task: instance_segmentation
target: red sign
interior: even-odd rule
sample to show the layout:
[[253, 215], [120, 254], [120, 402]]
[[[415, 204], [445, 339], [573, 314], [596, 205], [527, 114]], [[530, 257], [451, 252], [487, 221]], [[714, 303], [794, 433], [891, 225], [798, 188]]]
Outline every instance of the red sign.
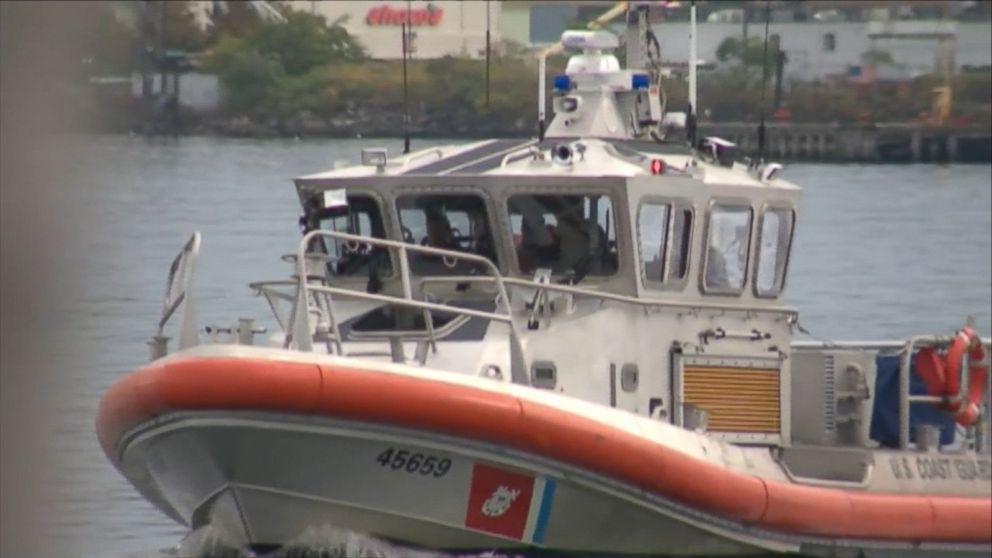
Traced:
[[428, 4], [424, 9], [394, 9], [387, 5], [383, 5], [372, 8], [367, 12], [366, 21], [368, 25], [402, 25], [408, 23], [413, 26], [435, 26], [440, 23], [443, 15], [443, 10], [436, 7], [432, 4]]
[[519, 540], [523, 538], [534, 487], [534, 477], [508, 471], [479, 463], [474, 463], [468, 505], [465, 521], [467, 527]]

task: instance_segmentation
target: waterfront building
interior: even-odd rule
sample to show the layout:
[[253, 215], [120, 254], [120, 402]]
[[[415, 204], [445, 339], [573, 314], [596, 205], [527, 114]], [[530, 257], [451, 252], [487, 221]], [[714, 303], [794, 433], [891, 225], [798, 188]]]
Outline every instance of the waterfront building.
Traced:
[[397, 59], [402, 57], [403, 49], [402, 27], [409, 7], [410, 33], [408, 44], [411, 56], [418, 58], [438, 58], [448, 56], [485, 58], [487, 19], [493, 45], [499, 42], [501, 3], [496, 1], [468, 0], [460, 2], [448, 1], [326, 1], [292, 0], [286, 3], [294, 9], [322, 15], [329, 23], [338, 22], [363, 45], [370, 56], [376, 59]]

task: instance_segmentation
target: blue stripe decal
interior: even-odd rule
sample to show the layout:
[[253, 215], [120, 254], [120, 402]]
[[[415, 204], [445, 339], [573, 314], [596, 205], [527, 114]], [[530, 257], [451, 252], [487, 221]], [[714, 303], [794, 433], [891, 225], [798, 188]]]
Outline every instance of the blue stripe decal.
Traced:
[[555, 481], [546, 477], [543, 491], [542, 498], [534, 531], [533, 538], [533, 543], [538, 544], [542, 544], [556, 486]]

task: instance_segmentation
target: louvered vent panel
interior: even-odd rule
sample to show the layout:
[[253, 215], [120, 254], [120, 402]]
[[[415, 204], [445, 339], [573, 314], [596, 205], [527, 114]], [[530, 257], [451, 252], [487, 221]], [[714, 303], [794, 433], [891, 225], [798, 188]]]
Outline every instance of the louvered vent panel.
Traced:
[[683, 401], [709, 411], [708, 428], [710, 431], [780, 433], [780, 382], [779, 371], [775, 369], [763, 369], [703, 366], [686, 366], [683, 370]]

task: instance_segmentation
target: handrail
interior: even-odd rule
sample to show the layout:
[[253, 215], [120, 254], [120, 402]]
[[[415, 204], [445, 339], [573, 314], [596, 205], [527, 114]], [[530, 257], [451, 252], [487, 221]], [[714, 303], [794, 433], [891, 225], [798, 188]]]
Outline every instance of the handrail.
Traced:
[[401, 299], [388, 295], [383, 295], [336, 287], [316, 286], [311, 286], [310, 289], [315, 292], [324, 292], [364, 300], [380, 302], [409, 307], [442, 312], [455, 313], [471, 317], [482, 318], [503, 323], [510, 323], [512, 319], [509, 314], [500, 314], [472, 309], [409, 299]]
[[421, 158], [425, 155], [435, 153], [438, 155], [438, 159], [444, 159], [444, 153], [442, 149], [438, 147], [433, 148], [430, 148], [414, 153], [407, 155], [402, 161], [400, 165], [401, 169], [407, 167], [411, 161]]
[[275, 287], [288, 287], [295, 288], [298, 283], [296, 280], [288, 279], [286, 280], [273, 280], [254, 282], [248, 284], [249, 288], [259, 294], [265, 296], [267, 302], [277, 322], [281, 329], [287, 330], [290, 324], [283, 317], [277, 308], [273, 300], [274, 298], [292, 303], [294, 299], [293, 294], [276, 290]]
[[[439, 311], [494, 320], [509, 325], [512, 335], [516, 335], [506, 289], [498, 269], [489, 258], [473, 254], [427, 246], [420, 246], [397, 241], [333, 231], [313, 230], [304, 235], [299, 245], [295, 264], [297, 268], [297, 291], [290, 317], [284, 347], [289, 348], [295, 341], [297, 349], [304, 351], [313, 350], [309, 312], [300, 309], [308, 306], [310, 292], [326, 295], [332, 337], [338, 352], [342, 353], [341, 337], [333, 311], [331, 295], [335, 295], [375, 301], [421, 309], [425, 311], [425, 319], [428, 324], [432, 323], [429, 311]], [[400, 277], [403, 290], [403, 297], [360, 292], [355, 290], [323, 285], [310, 285], [304, 266], [308, 247], [316, 237], [326, 237], [344, 241], [361, 242], [371, 246], [398, 250]], [[456, 262], [460, 260], [477, 264], [485, 268], [496, 284], [504, 304], [505, 314], [498, 314], [413, 299], [409, 257], [410, 252], [441, 257], [448, 261], [452, 260]]]
[[152, 341], [156, 355], [164, 357], [165, 345], [164, 328], [178, 310], [182, 308], [180, 318], [178, 348], [181, 349], [197, 345], [199, 341], [196, 326], [195, 310], [190, 290], [193, 275], [199, 255], [201, 243], [201, 235], [198, 231], [193, 233], [171, 263], [164, 296], [161, 316], [158, 322], [157, 334]]
[[500, 168], [504, 168], [511, 162], [524, 158], [528, 155], [536, 156], [541, 153], [539, 148], [535, 145], [531, 145], [508, 153], [501, 159]]
[[[912, 403], [938, 403], [944, 401], [944, 398], [938, 396], [910, 395], [910, 374], [913, 352], [914, 348], [921, 345], [927, 345], [931, 346], [949, 343], [954, 338], [950, 336], [921, 336], [912, 336], [905, 342], [899, 372], [899, 449], [907, 449], [909, 445], [910, 407]], [[951, 403], [964, 401], [968, 394], [970, 367], [965, 353], [961, 373], [959, 392], [950, 401]], [[988, 349], [992, 348], [992, 340], [984, 338], [979, 341]], [[992, 419], [992, 417], [985, 417], [986, 421]]]
[[[790, 314], [795, 314], [797, 310], [787, 307], [761, 308], [751, 306], [746, 306], [701, 302], [691, 302], [660, 299], [648, 299], [578, 287], [553, 283], [539, 284], [531, 280], [509, 277], [503, 277], [502, 282], [507, 285], [546, 290], [596, 298], [641, 306], [660, 307], [671, 307], [692, 310], [715, 310], [753, 312], [757, 311]], [[488, 277], [481, 276], [432, 276], [422, 278], [422, 283], [489, 283], [493, 281]]]

